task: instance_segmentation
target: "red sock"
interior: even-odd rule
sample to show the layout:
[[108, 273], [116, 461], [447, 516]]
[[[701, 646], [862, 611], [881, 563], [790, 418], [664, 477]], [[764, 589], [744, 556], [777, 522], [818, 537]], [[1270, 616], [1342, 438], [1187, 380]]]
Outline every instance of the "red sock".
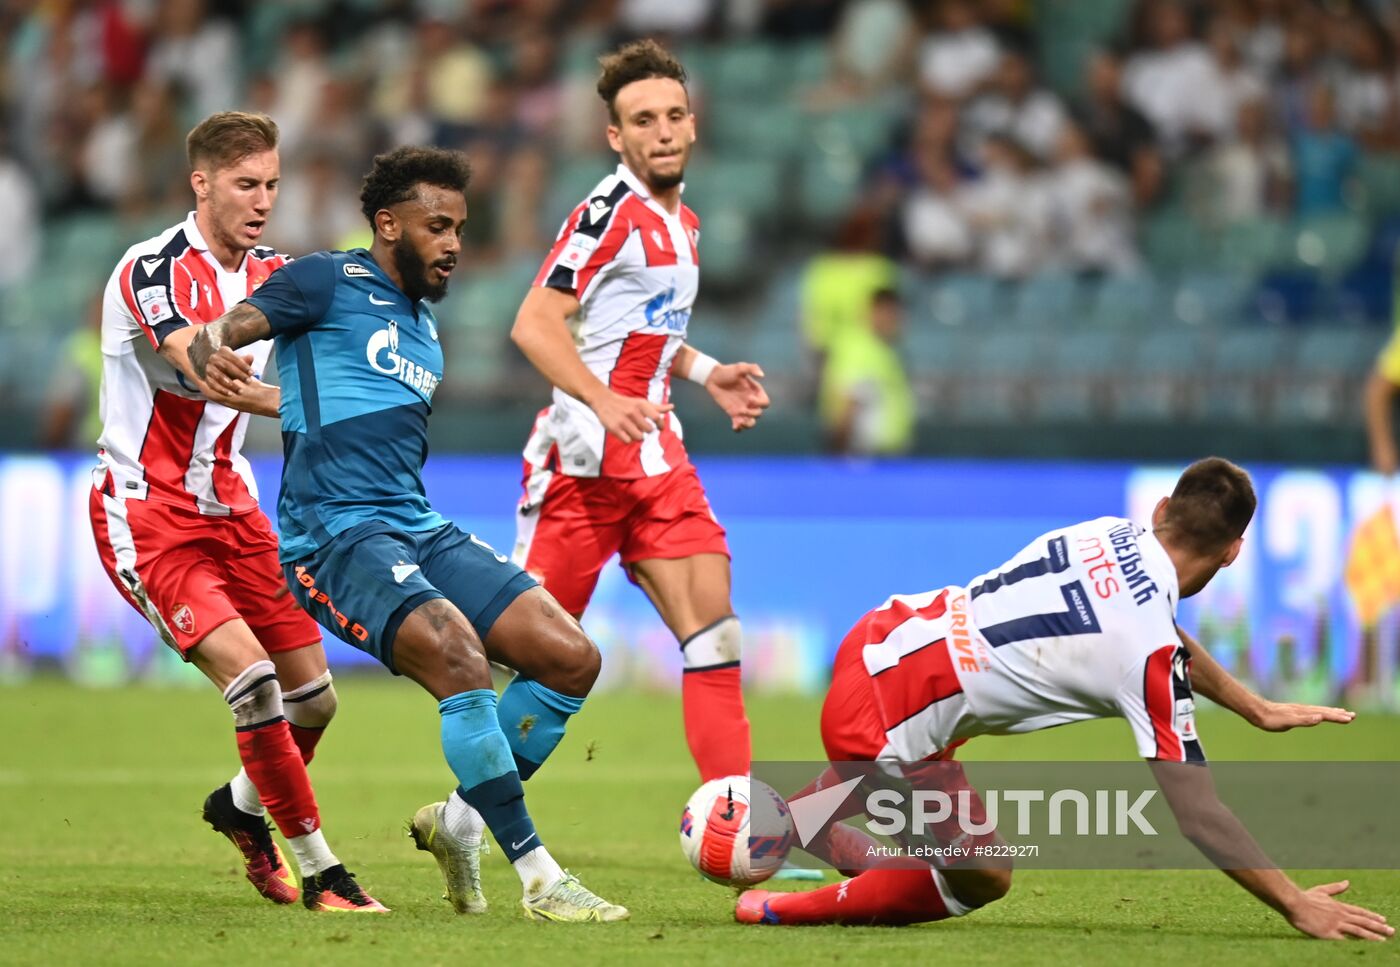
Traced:
[[943, 920], [950, 916], [935, 884], [931, 868], [925, 866], [919, 869], [899, 869], [883, 868], [868, 870], [851, 879], [810, 892], [776, 893], [770, 896], [767, 905], [783, 924], [801, 925], [808, 924], [895, 925]]
[[314, 756], [315, 749], [324, 731], [324, 727], [318, 728], [310, 728], [289, 723], [289, 728], [293, 739], [300, 753], [304, 764], [309, 765]]
[[238, 748], [244, 767], [281, 832], [288, 838], [305, 835], [319, 828], [319, 812], [306, 768], [287, 722], [280, 718], [268, 724], [237, 732]]
[[703, 781], [734, 775], [744, 775], [749, 772], [751, 760], [750, 725], [745, 713], [741, 685], [741, 668], [736, 663], [728, 666], [684, 671], [682, 684], [683, 712], [687, 742]]

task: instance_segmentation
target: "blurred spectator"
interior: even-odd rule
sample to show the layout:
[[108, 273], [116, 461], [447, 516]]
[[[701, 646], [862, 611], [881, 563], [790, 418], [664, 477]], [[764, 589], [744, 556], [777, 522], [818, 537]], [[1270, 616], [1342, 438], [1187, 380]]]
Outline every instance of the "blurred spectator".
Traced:
[[1001, 57], [996, 37], [979, 22], [976, 8], [967, 0], [944, 0], [933, 9], [933, 28], [924, 40], [919, 53], [919, 75], [925, 90], [933, 94], [960, 99], [973, 94], [995, 71]]
[[828, 102], [837, 96], [858, 99], [879, 94], [896, 82], [905, 79], [910, 68], [917, 34], [915, 21], [905, 0], [855, 0], [845, 7], [831, 42], [832, 85], [812, 92], [809, 99]]
[[300, 20], [289, 24], [282, 36], [281, 49], [271, 68], [270, 75], [275, 86], [275, 94], [270, 114], [277, 123], [280, 132], [279, 149], [284, 157], [294, 157], [320, 122], [323, 91], [332, 78], [320, 29], [313, 20]]
[[621, 0], [616, 14], [619, 25], [624, 33], [631, 36], [662, 34], [675, 37], [683, 37], [699, 33], [706, 27], [715, 13], [716, 0]]
[[1123, 68], [1123, 90], [1125, 98], [1148, 118], [1168, 151], [1179, 156], [1195, 139], [1215, 132], [1219, 126], [1222, 79], [1208, 48], [1193, 38], [1186, 10], [1177, 0], [1152, 0], [1146, 10], [1147, 47], [1128, 58]]
[[1334, 98], [1329, 88], [1321, 86], [1312, 91], [1305, 128], [1292, 137], [1291, 152], [1296, 190], [1295, 208], [1299, 215], [1323, 214], [1344, 210], [1348, 182], [1358, 159], [1357, 145], [1352, 138], [1337, 128]]
[[961, 185], [960, 175], [946, 147], [934, 141], [915, 146], [914, 160], [919, 180], [903, 201], [900, 217], [900, 225], [909, 255], [923, 268], [940, 268], [966, 263], [973, 253], [974, 241], [970, 225], [958, 202]]
[[102, 299], [100, 293], [89, 306], [86, 323], [66, 338], [52, 378], [48, 383], [38, 440], [41, 448], [94, 451], [102, 429], [100, 410], [100, 390], [102, 374], [101, 323]]
[[0, 211], [5, 212], [5, 231], [0, 233], [0, 287], [9, 286], [28, 277], [37, 265], [42, 245], [42, 227], [40, 219], [40, 199], [36, 184], [19, 161], [9, 154], [0, 129]]
[[500, 208], [500, 244], [502, 257], [507, 260], [522, 259], [538, 260], [540, 253], [547, 250], [552, 240], [541, 228], [549, 183], [549, 155], [538, 145], [526, 144], [514, 152], [508, 159], [498, 193]]
[[1088, 137], [1096, 155], [1126, 173], [1130, 180], [1135, 200], [1139, 206], [1147, 206], [1156, 200], [1160, 193], [1164, 178], [1164, 163], [1151, 125], [1143, 114], [1123, 100], [1121, 61], [1116, 54], [1108, 50], [1099, 50], [1089, 59], [1084, 95], [1075, 112], [1077, 122]]
[[994, 135], [985, 141], [982, 152], [984, 175], [963, 190], [960, 201], [976, 239], [978, 268], [1001, 278], [1024, 278], [1039, 269], [1050, 254], [1052, 200], [1047, 180], [1034, 170], [1034, 162], [1025, 149], [1006, 136]]
[[119, 108], [116, 91], [106, 85], [98, 84], [83, 92], [79, 116], [87, 133], [80, 148], [80, 171], [87, 195], [104, 207], [115, 208], [127, 197], [134, 181], [137, 163], [136, 144], [138, 134], [134, 120], [128, 112]]
[[1131, 192], [1126, 178], [1114, 168], [1093, 156], [1088, 140], [1078, 126], [1067, 124], [1060, 135], [1056, 164], [1048, 180], [1054, 207], [1056, 255], [1074, 270], [1096, 272], [1122, 272], [1138, 268], [1139, 261], [1134, 240], [1134, 212]]
[[867, 324], [848, 328], [832, 343], [822, 371], [819, 402], [821, 419], [829, 451], [837, 453], [888, 456], [907, 453], [913, 445], [917, 406], [899, 350], [903, 321], [903, 307], [895, 289], [882, 288], [873, 293], [867, 306]]
[[365, 226], [365, 219], [359, 208], [357, 183], [347, 174], [341, 157], [325, 149], [312, 149], [305, 164], [284, 171], [271, 224], [276, 248], [298, 257], [320, 250], [345, 248], [348, 240]]
[[1314, 14], [1302, 7], [1293, 11], [1284, 38], [1284, 47], [1280, 73], [1271, 84], [1277, 102], [1276, 106], [1284, 131], [1290, 135], [1305, 127], [1313, 91], [1326, 82], [1320, 62], [1320, 46], [1318, 24]]
[[208, 16], [204, 0], [162, 0], [151, 22], [153, 36], [148, 65], [149, 76], [178, 86], [190, 95], [192, 114], [202, 117], [218, 111], [231, 109], [238, 103], [236, 83], [240, 75], [238, 35], [233, 25], [224, 19]]
[[1216, 103], [1202, 112], [1207, 131], [1217, 139], [1232, 133], [1241, 105], [1248, 101], [1258, 100], [1267, 94], [1267, 86], [1262, 76], [1244, 59], [1234, 24], [1227, 15], [1221, 14], [1211, 20], [1208, 35], [1209, 46], [1220, 78]]
[[812, 258], [804, 271], [801, 285], [802, 329], [808, 347], [819, 355], [826, 353], [835, 340], [849, 330], [863, 328], [868, 324], [870, 301], [877, 290], [894, 287], [897, 279], [897, 265], [878, 251], [879, 227], [875, 214], [868, 209], [858, 208], [848, 216], [837, 232], [833, 248]]
[[128, 186], [123, 208], [135, 214], [145, 214], [157, 211], [183, 211], [188, 204], [189, 192], [185, 139], [186, 134], [171, 87], [158, 79], [149, 78], [138, 83], [132, 91], [130, 113], [135, 132], [134, 154], [138, 160]]
[[1058, 97], [1046, 89], [1037, 87], [1032, 66], [1027, 56], [1020, 51], [1008, 51], [1003, 54], [986, 92], [974, 98], [965, 109], [963, 149], [967, 154], [976, 154], [986, 136], [993, 134], [1010, 137], [1042, 161], [1054, 155], [1065, 116], [1065, 111]]
[[1365, 18], [1357, 17], [1348, 26], [1346, 37], [1346, 66], [1337, 79], [1337, 115], [1340, 126], [1369, 148], [1380, 149], [1394, 148], [1400, 138], [1400, 111], [1396, 108], [1400, 95], [1400, 77], [1396, 76], [1395, 58], [1389, 39], [1378, 25]]
[[1292, 197], [1291, 169], [1287, 145], [1271, 128], [1266, 101], [1260, 97], [1240, 105], [1234, 136], [1213, 148], [1205, 160], [1207, 180], [1207, 196], [1202, 207], [1207, 218], [1225, 224], [1286, 212]]
[[1230, 0], [1228, 5], [1235, 15], [1238, 40], [1245, 59], [1260, 77], [1271, 78], [1278, 73], [1284, 57], [1286, 9], [1294, 0]]
[[563, 108], [563, 88], [557, 73], [557, 49], [554, 39], [543, 35], [531, 34], [522, 37], [514, 47], [511, 80], [516, 90], [515, 119], [518, 126], [527, 136], [550, 137], [555, 133]]
[[487, 109], [493, 74], [491, 63], [485, 53], [462, 38], [456, 24], [437, 15], [418, 24], [414, 48], [405, 61], [380, 75], [373, 97], [374, 113], [390, 128], [391, 140], [403, 142], [431, 140], [437, 143], [450, 143], [457, 140], [479, 121]]

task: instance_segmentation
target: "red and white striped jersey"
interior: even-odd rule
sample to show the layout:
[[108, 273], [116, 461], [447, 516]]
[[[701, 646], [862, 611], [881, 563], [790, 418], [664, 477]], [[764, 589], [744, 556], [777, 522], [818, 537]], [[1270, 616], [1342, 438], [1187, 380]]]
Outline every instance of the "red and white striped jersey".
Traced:
[[1041, 536], [1002, 567], [976, 578], [967, 586], [891, 598], [858, 628], [866, 636], [862, 656], [886, 731], [889, 758], [917, 762], [975, 735], [1027, 732], [1087, 719], [1122, 716], [1128, 720], [1143, 758], [1179, 761], [1205, 760], [1195, 729], [1188, 656], [1175, 628], [1178, 583], [1173, 563], [1153, 534], [1124, 518], [1103, 517]]
[[[157, 353], [167, 335], [185, 326], [210, 323], [251, 293], [289, 258], [262, 247], [251, 249], [237, 272], [227, 272], [212, 256], [191, 212], [183, 222], [129, 249], [110, 278], [104, 294], [101, 339], [103, 362], [101, 401], [102, 433], [94, 483], [105, 493], [124, 499], [151, 500], [208, 515], [242, 514], [257, 509], [255, 480], [241, 449], [249, 415], [207, 400], [174, 365]], [[260, 378], [273, 344], [265, 339], [239, 351], [253, 354], [253, 370]]]
[[[574, 323], [576, 346], [585, 365], [615, 392], [664, 404], [670, 397], [670, 365], [684, 342], [698, 287], [698, 218], [684, 204], [674, 216], [653, 200], [643, 183], [623, 164], [569, 215], [533, 284], [576, 294], [582, 306]], [[687, 462], [680, 424], [673, 413], [667, 414], [662, 428], [629, 445], [608, 437], [592, 409], [557, 388], [551, 406], [541, 413], [524, 453], [529, 463], [575, 476], [633, 478], [659, 475]]]

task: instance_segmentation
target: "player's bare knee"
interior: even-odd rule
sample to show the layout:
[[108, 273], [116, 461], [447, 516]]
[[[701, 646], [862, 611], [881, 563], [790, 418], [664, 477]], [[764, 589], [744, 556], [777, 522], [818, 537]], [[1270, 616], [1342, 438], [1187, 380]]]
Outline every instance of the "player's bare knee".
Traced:
[[449, 629], [443, 633], [437, 644], [438, 667], [440, 673], [458, 692], [492, 687], [491, 667], [482, 647], [474, 635], [455, 633]]
[[583, 698], [589, 694], [601, 671], [601, 654], [597, 646], [581, 629], [575, 627], [559, 635], [558, 653], [560, 660], [554, 683], [549, 686], [562, 694]]

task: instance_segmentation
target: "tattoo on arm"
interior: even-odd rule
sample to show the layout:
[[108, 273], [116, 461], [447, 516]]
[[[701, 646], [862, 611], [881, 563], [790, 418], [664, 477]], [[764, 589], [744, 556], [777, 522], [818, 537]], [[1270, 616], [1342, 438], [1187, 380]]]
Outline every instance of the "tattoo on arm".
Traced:
[[257, 340], [266, 338], [272, 334], [268, 319], [261, 310], [245, 302], [239, 304], [216, 320], [202, 327], [191, 342], [188, 353], [192, 367], [201, 380], [207, 379], [208, 360], [221, 348], [225, 346], [235, 350]]

